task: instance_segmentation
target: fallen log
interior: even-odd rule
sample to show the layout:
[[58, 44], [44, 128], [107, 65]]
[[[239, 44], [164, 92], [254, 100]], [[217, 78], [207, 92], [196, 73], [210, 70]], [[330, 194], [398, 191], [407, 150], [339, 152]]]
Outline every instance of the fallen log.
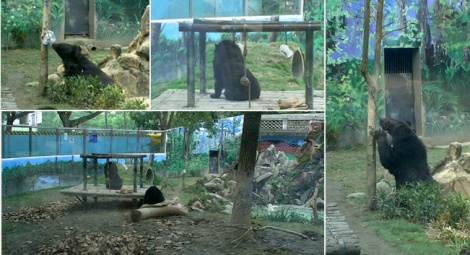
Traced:
[[166, 201], [161, 203], [155, 204], [144, 204], [141, 208], [132, 210], [131, 213], [131, 218], [132, 222], [136, 222], [140, 220], [151, 218], [167, 217], [169, 216], [188, 215], [188, 210], [185, 206], [181, 204], [176, 201], [170, 201], [168, 202]]

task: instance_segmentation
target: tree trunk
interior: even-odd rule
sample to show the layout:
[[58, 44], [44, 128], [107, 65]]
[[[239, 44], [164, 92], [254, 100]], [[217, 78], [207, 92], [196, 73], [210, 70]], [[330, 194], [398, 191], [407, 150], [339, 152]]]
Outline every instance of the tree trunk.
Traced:
[[253, 177], [256, 160], [257, 144], [259, 133], [259, 129], [261, 118], [261, 112], [246, 112], [244, 116], [243, 128], [239, 154], [239, 168], [235, 172], [235, 180], [237, 183], [234, 199], [234, 204], [231, 219], [232, 224], [249, 226], [251, 223], [251, 213]]
[[[277, 38], [277, 32], [270, 32], [268, 35], [268, 40], [270, 43], [275, 42], [276, 42]], [[270, 22], [275, 23], [275, 22], [279, 22], [279, 16], [273, 16], [271, 17], [270, 18]]]
[[365, 7], [364, 30], [364, 36], [361, 71], [368, 85], [368, 96], [367, 141], [367, 183], [366, 202], [365, 206], [371, 210], [375, 209], [374, 199], [376, 191], [376, 151], [375, 146], [376, 142], [374, 137], [376, 114], [377, 104], [377, 100], [376, 96], [378, 91], [377, 87], [380, 71], [381, 51], [382, 47], [381, 46], [383, 31], [382, 32], [383, 24], [383, 0], [377, 1], [376, 29], [374, 49], [374, 72], [372, 76], [369, 72], [368, 67], [369, 32], [370, 34], [370, 0], [366, 0]]

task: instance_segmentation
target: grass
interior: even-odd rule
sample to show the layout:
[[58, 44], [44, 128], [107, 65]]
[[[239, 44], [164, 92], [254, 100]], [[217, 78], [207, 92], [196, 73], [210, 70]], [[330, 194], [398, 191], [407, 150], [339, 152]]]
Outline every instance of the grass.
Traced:
[[[435, 240], [431, 240], [426, 233], [423, 225], [413, 224], [403, 219], [387, 220], [383, 220], [380, 212], [375, 212], [365, 211], [361, 218], [365, 226], [372, 229], [385, 241], [393, 245], [399, 251], [404, 254], [431, 254], [430, 251], [434, 254], [455, 254], [455, 251], [449, 248], [444, 244]], [[357, 192], [364, 192], [366, 189], [366, 149], [363, 145], [349, 149], [333, 151], [328, 151], [326, 155], [326, 182], [335, 181], [341, 181], [344, 186], [344, 191], [345, 195]], [[440, 160], [446, 156], [447, 149], [428, 149], [428, 162], [432, 167]], [[387, 170], [382, 167], [377, 154], [377, 179], [380, 180], [386, 174]], [[364, 198], [356, 198], [349, 201], [356, 205], [364, 207], [365, 203]], [[462, 151], [466, 152], [470, 151], [470, 146], [464, 146]]]
[[[305, 90], [305, 85], [304, 81], [293, 77], [290, 71], [291, 60], [281, 56], [279, 52], [279, 47], [282, 43], [278, 42], [269, 44], [263, 43], [248, 42], [247, 68], [251, 71], [258, 80], [261, 87], [261, 91], [278, 91], [301, 90]], [[186, 75], [182, 77], [174, 79], [163, 83], [152, 83], [151, 97], [156, 98], [168, 89], [187, 89]], [[208, 44], [206, 50], [206, 85], [208, 89], [214, 89], [214, 78], [212, 62], [214, 55], [215, 44]], [[323, 62], [315, 59], [314, 68], [314, 89], [323, 89]], [[196, 90], [199, 90], [199, 64], [197, 64], [196, 71]], [[295, 48], [299, 46], [294, 43], [289, 43], [290, 48]]]

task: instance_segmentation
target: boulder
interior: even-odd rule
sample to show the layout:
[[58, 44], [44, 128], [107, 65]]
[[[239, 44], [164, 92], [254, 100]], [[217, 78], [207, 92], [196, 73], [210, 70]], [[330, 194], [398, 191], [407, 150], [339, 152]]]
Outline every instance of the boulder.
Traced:
[[377, 192], [382, 192], [386, 194], [390, 194], [392, 192], [392, 188], [389, 181], [385, 179], [383, 179], [376, 184], [376, 188]]
[[222, 179], [218, 178], [214, 178], [208, 182], [204, 184], [204, 186], [209, 192], [213, 192], [216, 193], [223, 190], [224, 188], [224, 182]]
[[445, 191], [460, 194], [466, 198], [470, 198], [470, 153], [465, 153], [457, 160], [453, 160], [448, 163], [444, 166], [442, 170], [435, 174], [433, 177], [441, 186]]

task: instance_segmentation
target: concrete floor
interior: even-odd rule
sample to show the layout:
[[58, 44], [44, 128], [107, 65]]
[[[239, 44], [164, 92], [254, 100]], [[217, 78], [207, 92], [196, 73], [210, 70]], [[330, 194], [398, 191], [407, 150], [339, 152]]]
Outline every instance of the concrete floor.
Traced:
[[[301, 90], [297, 91], [262, 91], [261, 94], [260, 99], [252, 100], [250, 109], [248, 101], [229, 101], [225, 99], [223, 95], [218, 99], [214, 99], [209, 96], [215, 91], [208, 89], [208, 93], [204, 95], [196, 91], [196, 106], [191, 108], [187, 107], [187, 90], [183, 89], [170, 89], [161, 94], [159, 97], [152, 99], [152, 110], [189, 110], [212, 111], [235, 111], [258, 110], [262, 111], [271, 110], [280, 110], [278, 103], [278, 99], [283, 99], [296, 98], [305, 103], [305, 91]], [[314, 92], [314, 109], [309, 111], [323, 112], [325, 109], [325, 105], [324, 90], [319, 90]], [[288, 110], [300, 110], [298, 109], [285, 109]], [[299, 109], [303, 111], [307, 109]]]

